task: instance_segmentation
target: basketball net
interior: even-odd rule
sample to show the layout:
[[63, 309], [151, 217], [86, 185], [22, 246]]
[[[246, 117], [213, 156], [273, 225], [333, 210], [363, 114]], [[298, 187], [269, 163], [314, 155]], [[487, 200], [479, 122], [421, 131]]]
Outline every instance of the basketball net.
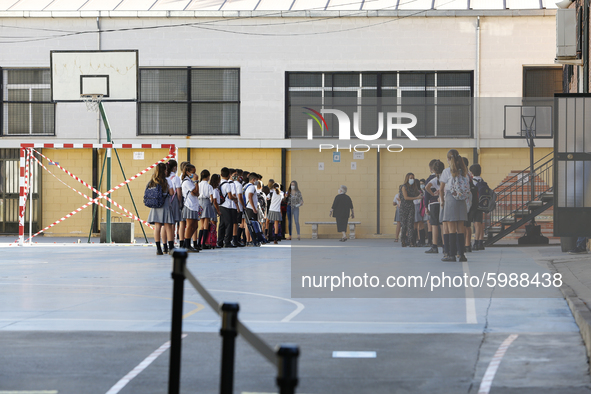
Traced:
[[83, 94], [85, 95], [81, 95], [81, 99], [85, 102], [87, 109], [87, 111], [91, 111], [98, 112], [99, 106], [99, 104], [104, 96], [101, 94]]

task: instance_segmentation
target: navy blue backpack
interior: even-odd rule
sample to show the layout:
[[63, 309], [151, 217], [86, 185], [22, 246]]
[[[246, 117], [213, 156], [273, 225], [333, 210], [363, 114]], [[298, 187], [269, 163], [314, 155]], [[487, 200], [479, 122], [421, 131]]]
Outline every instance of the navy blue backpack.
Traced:
[[163, 191], [160, 185], [158, 184], [154, 187], [149, 187], [150, 183], [148, 183], [145, 190], [144, 197], [144, 205], [149, 208], [161, 208], [165, 204], [165, 200], [166, 196]]

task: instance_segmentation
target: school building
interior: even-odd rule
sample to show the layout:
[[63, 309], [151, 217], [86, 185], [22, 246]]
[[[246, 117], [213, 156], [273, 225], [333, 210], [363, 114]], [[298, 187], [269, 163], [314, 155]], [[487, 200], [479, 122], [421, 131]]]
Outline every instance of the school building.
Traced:
[[[139, 55], [138, 102], [108, 102], [104, 104], [114, 142], [121, 144], [176, 144], [179, 162], [189, 160], [199, 170], [206, 168], [217, 174], [222, 166], [242, 168], [286, 184], [297, 179], [305, 201], [300, 213], [303, 237], [309, 237], [312, 229], [303, 222], [329, 219], [327, 215], [339, 185], [347, 185], [356, 208], [357, 236], [364, 238], [394, 236], [392, 200], [408, 171], [420, 178], [428, 176], [428, 162], [435, 157], [446, 163], [446, 152], [454, 147], [472, 163], [479, 162], [490, 186], [497, 186], [512, 172], [529, 167], [529, 149], [524, 139], [504, 139], [504, 106], [563, 92], [563, 69], [556, 62], [556, 6], [552, 0], [93, 0], [6, 0], [0, 2], [0, 68], [2, 76], [0, 130], [0, 234], [18, 233], [18, 149], [21, 143], [86, 144], [105, 143], [107, 136], [98, 113], [87, 111], [83, 102], [51, 102], [50, 51], [137, 50]], [[390, 142], [404, 146], [401, 152], [347, 149], [351, 145], [370, 142], [353, 138], [344, 145], [337, 162], [332, 149], [318, 150], [322, 137], [336, 139], [314, 123], [314, 141], [306, 141], [306, 98], [313, 102], [336, 98], [408, 98], [426, 100], [431, 107], [416, 105], [417, 126], [412, 130], [418, 141], [412, 141], [399, 131]], [[44, 160], [49, 171], [33, 169], [33, 232], [42, 229], [89, 201], [61, 184], [60, 180], [90, 196], [91, 191]], [[43, 148], [40, 152], [87, 182], [99, 186], [105, 150]], [[120, 149], [117, 153], [127, 178], [169, 154], [166, 149]], [[88, 236], [92, 228], [92, 206], [44, 232], [46, 236]], [[147, 218], [149, 210], [141, 202], [148, 174], [129, 184], [141, 218]], [[538, 139], [535, 150], [536, 161], [552, 151], [552, 139]], [[111, 198], [133, 212], [132, 202], [125, 187], [114, 192]], [[460, 111], [437, 109], [437, 99], [463, 99]], [[124, 180], [118, 162], [113, 156], [113, 186]], [[320, 236], [339, 237], [335, 229], [320, 227]], [[104, 222], [105, 210], [99, 207], [97, 218]], [[143, 236], [139, 224], [135, 224], [136, 239]]]

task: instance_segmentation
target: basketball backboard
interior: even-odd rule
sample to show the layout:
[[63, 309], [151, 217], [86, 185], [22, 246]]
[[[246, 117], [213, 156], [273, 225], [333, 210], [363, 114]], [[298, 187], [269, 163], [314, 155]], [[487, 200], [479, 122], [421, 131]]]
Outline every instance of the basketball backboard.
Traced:
[[553, 138], [553, 110], [552, 106], [511, 105], [505, 105], [504, 110], [504, 138], [516, 138], [523, 139], [527, 138], [528, 128], [531, 132], [534, 139], [544, 138], [549, 139]]
[[138, 77], [139, 55], [137, 50], [119, 50], [115, 51], [50, 51], [51, 77], [51, 93], [53, 102], [71, 102], [82, 101], [82, 96], [89, 95], [102, 95], [102, 101], [136, 101], [138, 94]]

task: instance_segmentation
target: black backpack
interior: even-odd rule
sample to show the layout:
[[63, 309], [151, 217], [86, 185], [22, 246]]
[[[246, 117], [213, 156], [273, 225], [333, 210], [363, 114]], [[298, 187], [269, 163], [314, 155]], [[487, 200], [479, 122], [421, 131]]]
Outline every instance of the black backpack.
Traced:
[[490, 212], [495, 209], [496, 203], [497, 195], [493, 189], [491, 189], [485, 181], [482, 180], [476, 183], [476, 188], [478, 192], [478, 210], [485, 212]]
[[161, 208], [165, 203], [166, 194], [164, 194], [160, 184], [157, 184], [153, 187], [149, 187], [150, 181], [146, 187], [144, 195], [144, 203], [146, 207], [151, 208]]
[[224, 204], [226, 200], [227, 194], [225, 196], [222, 191], [222, 187], [225, 183], [226, 184], [230, 183], [230, 181], [223, 181], [218, 187], [220, 198], [220, 205]]

